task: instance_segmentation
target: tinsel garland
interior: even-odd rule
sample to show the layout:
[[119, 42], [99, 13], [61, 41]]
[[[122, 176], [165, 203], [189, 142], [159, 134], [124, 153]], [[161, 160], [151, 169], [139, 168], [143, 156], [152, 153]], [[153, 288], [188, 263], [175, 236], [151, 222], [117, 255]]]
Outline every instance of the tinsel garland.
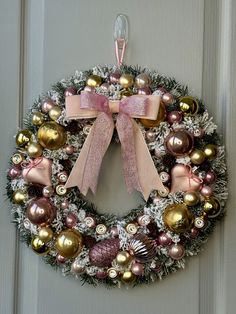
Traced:
[[[227, 197], [227, 179], [224, 148], [216, 131], [216, 126], [200, 99], [194, 98], [198, 105], [197, 113], [190, 115], [180, 111], [180, 98], [189, 95], [188, 87], [180, 84], [175, 80], [148, 69], [123, 65], [119, 70], [119, 76], [128, 74], [135, 78], [144, 73], [150, 80], [149, 87], [152, 94], [162, 97], [163, 103], [166, 94], [172, 97], [172, 101], [165, 103], [165, 110], [167, 115], [176, 111], [182, 114], [182, 120], [171, 122], [166, 118], [159, 122], [157, 126], [146, 128], [138, 119], [137, 121], [142, 132], [158, 173], [164, 173], [171, 176], [171, 171], [177, 164], [191, 166], [193, 174], [203, 181], [207, 173], [211, 171], [217, 174], [217, 178], [211, 184], [211, 188], [220, 208], [219, 213], [212, 218], [208, 218], [207, 213], [203, 211], [204, 204], [208, 199], [198, 191], [199, 201], [188, 207], [192, 215], [190, 227], [180, 232], [174, 232], [163, 219], [168, 205], [184, 204], [184, 196], [188, 191], [169, 192], [164, 196], [153, 190], [144, 206], [141, 205], [122, 217], [106, 214], [85, 199], [79, 192], [77, 188], [69, 188], [65, 196], [54, 193], [48, 197], [56, 209], [56, 216], [49, 225], [54, 235], [45, 245], [46, 249], [43, 257], [44, 261], [52, 266], [61, 270], [64, 275], [72, 275], [87, 283], [95, 285], [103, 283], [109, 286], [120, 286], [128, 283], [134, 285], [152, 282], [185, 267], [185, 257], [197, 255], [213, 230], [216, 222], [223, 217], [225, 204]], [[94, 87], [94, 92], [107, 97], [111, 100], [120, 100], [124, 89], [119, 80], [111, 84], [110, 76], [118, 71], [117, 67], [103, 66], [97, 66], [88, 71], [76, 71], [74, 75], [55, 84], [50, 90], [35, 101], [24, 121], [25, 129], [32, 132], [32, 142], [38, 142], [37, 133], [40, 126], [32, 123], [35, 113], [42, 112], [42, 105], [46, 99], [50, 99], [60, 110], [60, 114], [54, 121], [65, 129], [67, 136], [66, 144], [57, 149], [49, 149], [45, 146], [42, 152], [42, 157], [48, 160], [52, 160], [52, 187], [58, 185], [58, 175], [62, 172], [70, 172], [78, 157], [91, 127], [96, 119], [84, 119], [72, 122], [66, 117], [65, 102], [65, 96], [68, 90], [74, 89], [78, 95], [85, 89], [89, 78], [94, 75], [100, 77], [103, 83], [110, 83], [106, 88], [100, 84]], [[27, 215], [28, 204], [35, 198], [45, 196], [43, 190], [44, 186], [27, 182], [21, 173], [13, 177], [10, 172], [13, 167], [18, 167], [12, 158], [9, 168], [7, 191], [7, 195], [12, 204], [13, 221], [17, 224], [22, 241], [31, 246], [43, 226], [32, 222]], [[130, 244], [136, 233], [146, 236], [154, 242], [156, 253], [154, 257], [140, 264], [137, 257], [128, 258], [124, 265], [118, 259], [114, 259], [109, 267], [101, 267], [91, 264], [90, 251], [98, 243], [107, 239], [119, 238], [120, 252], [127, 252], [131, 253]], [[183, 156], [175, 156], [167, 149], [166, 140], [170, 133], [179, 130], [184, 130], [194, 138], [194, 150], [202, 151], [209, 144], [217, 148], [217, 155], [208, 160], [198, 164], [192, 162], [190, 153]], [[73, 229], [82, 236], [84, 244], [76, 256], [58, 259], [59, 252], [55, 246], [58, 237], [65, 229]], [[184, 250], [184, 255], [177, 258], [170, 255], [170, 247], [179, 244]], [[139, 264], [141, 270], [139, 274], [131, 274], [132, 280], [126, 279], [123, 273], [131, 271], [134, 263]], [[22, 154], [26, 163], [32, 159], [27, 153], [27, 146], [20, 147], [14, 153]], [[27, 191], [29, 197], [22, 201], [17, 201], [14, 196], [16, 191]], [[65, 224], [67, 217], [72, 214], [75, 220], [73, 227], [68, 228]], [[205, 227], [199, 228], [194, 227], [194, 218], [201, 218]], [[160, 238], [161, 233], [171, 240], [169, 244], [162, 244]], [[138, 87], [134, 85], [129, 91], [130, 95], [139, 93]], [[144, 216], [150, 220], [146, 223], [138, 223], [140, 216]], [[105, 226], [105, 232], [95, 232], [97, 225]], [[64, 146], [73, 147], [74, 151], [69, 156]], [[93, 226], [86, 225], [86, 217], [92, 217]], [[111, 269], [118, 273], [114, 278], [108, 274]], [[47, 113], [43, 112], [44, 121], [51, 121]], [[116, 132], [114, 132], [113, 141], [119, 142]], [[65, 199], [69, 202], [67, 206], [60, 206]], [[169, 190], [171, 185], [170, 179], [165, 182]], [[130, 223], [135, 231], [126, 230]], [[147, 139], [147, 132], [151, 132], [151, 138]], [[116, 228], [116, 234], [111, 231]], [[196, 234], [191, 233], [194, 228]]]

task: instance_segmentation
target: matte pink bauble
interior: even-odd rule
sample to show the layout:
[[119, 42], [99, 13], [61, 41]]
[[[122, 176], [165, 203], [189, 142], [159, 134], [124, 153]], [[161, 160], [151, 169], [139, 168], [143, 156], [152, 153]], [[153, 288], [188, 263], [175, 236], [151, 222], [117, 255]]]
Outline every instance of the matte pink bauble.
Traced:
[[172, 111], [168, 113], [167, 119], [170, 124], [176, 123], [180, 123], [181, 122], [183, 117], [182, 112], [176, 111]]
[[185, 249], [184, 249], [183, 245], [179, 244], [174, 244], [171, 246], [170, 247], [168, 251], [170, 257], [175, 260], [179, 260], [184, 257], [185, 253]]
[[26, 214], [27, 218], [31, 221], [31, 223], [38, 225], [43, 226], [49, 225], [54, 219], [56, 215], [56, 209], [52, 203], [50, 202], [48, 198], [42, 197], [41, 198], [37, 198], [32, 200], [29, 204], [27, 208]]
[[142, 275], [142, 274], [144, 270], [144, 268], [143, 264], [135, 262], [134, 262], [131, 267], [131, 269], [132, 273], [138, 276]]
[[61, 204], [61, 208], [63, 209], [67, 209], [69, 205], [69, 201], [66, 199], [64, 199]]

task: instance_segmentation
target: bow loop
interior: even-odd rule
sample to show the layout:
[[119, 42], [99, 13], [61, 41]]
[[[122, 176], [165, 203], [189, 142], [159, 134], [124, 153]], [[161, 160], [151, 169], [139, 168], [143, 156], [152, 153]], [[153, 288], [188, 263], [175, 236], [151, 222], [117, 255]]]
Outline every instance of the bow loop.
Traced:
[[119, 112], [122, 112], [127, 114], [130, 116], [139, 116], [141, 117], [146, 116], [148, 107], [148, 98], [137, 96], [134, 95], [134, 96], [127, 97], [122, 99], [119, 104]]
[[86, 92], [82, 92], [80, 97], [81, 97], [80, 109], [96, 110], [102, 112], [110, 113], [109, 107], [109, 103], [108, 98], [102, 95], [99, 95], [95, 93], [89, 92], [91, 93]]

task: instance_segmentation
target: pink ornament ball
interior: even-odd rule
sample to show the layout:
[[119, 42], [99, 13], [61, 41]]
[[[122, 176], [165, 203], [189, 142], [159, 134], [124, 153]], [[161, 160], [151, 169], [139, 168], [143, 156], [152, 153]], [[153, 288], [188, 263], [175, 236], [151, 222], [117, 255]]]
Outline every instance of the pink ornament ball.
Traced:
[[136, 262], [134, 262], [131, 267], [131, 269], [132, 273], [138, 276], [142, 275], [143, 271], [144, 271], [144, 267], [143, 264]]
[[74, 147], [69, 145], [65, 147], [65, 150], [66, 154], [70, 155], [74, 153]]
[[9, 170], [8, 174], [11, 179], [14, 179], [20, 175], [21, 173], [20, 169], [16, 167], [13, 167]]
[[78, 220], [77, 216], [73, 213], [69, 213], [65, 220], [65, 225], [69, 228], [73, 228], [76, 224]]
[[110, 82], [110, 83], [115, 84], [117, 84], [118, 83], [121, 76], [121, 73], [118, 71], [116, 71], [112, 73], [109, 78]]
[[197, 237], [199, 234], [199, 230], [198, 229], [194, 227], [194, 228], [191, 229], [191, 232], [190, 237], [193, 239], [197, 238]]
[[77, 92], [76, 88], [72, 87], [70, 87], [66, 89], [64, 93], [65, 97], [72, 96], [77, 94]]
[[183, 117], [182, 112], [176, 111], [173, 111], [169, 112], [169, 113], [167, 117], [168, 122], [171, 124], [175, 123], [179, 123], [181, 122]]
[[91, 86], [85, 86], [84, 91], [87, 92], [91, 92], [89, 93], [95, 92], [95, 88]]
[[214, 183], [216, 179], [216, 175], [214, 171], [211, 170], [207, 172], [205, 178], [204, 177], [204, 182], [210, 184]]
[[55, 104], [52, 99], [47, 99], [42, 103], [41, 108], [41, 109], [44, 113], [48, 113], [55, 105]]
[[98, 279], [105, 279], [108, 275], [106, 271], [97, 271], [96, 276]]
[[151, 89], [148, 87], [141, 87], [143, 88], [139, 88], [137, 92], [138, 92], [139, 95], [150, 95], [151, 93]]
[[170, 93], [164, 93], [162, 97], [162, 101], [167, 105], [172, 104], [174, 100], [174, 98], [172, 94]]
[[201, 189], [200, 191], [201, 195], [205, 197], [209, 197], [211, 196], [213, 192], [211, 187], [206, 185], [204, 185]]
[[56, 259], [58, 264], [62, 264], [66, 262], [66, 258], [59, 254], [56, 256]]
[[165, 246], [170, 246], [168, 245], [172, 244], [172, 239], [167, 234], [163, 232], [164, 233], [161, 233], [158, 237], [158, 241], [160, 245]]
[[175, 260], [179, 260], [184, 257], [185, 253], [185, 249], [184, 249], [183, 245], [179, 244], [174, 244], [170, 246], [168, 252], [170, 257]]

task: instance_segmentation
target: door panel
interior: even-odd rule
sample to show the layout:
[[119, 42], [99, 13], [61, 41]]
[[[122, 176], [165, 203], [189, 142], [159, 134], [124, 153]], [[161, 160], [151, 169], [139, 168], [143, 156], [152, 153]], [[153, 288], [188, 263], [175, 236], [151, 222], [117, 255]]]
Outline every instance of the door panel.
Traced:
[[[165, 0], [134, 0], [128, 1], [102, 0], [98, 1], [86, 0], [50, 0], [46, 1], [26, 0], [10, 0], [6, 3], [1, 1], [1, 35], [5, 43], [1, 53], [1, 70], [4, 74], [4, 79], [1, 85], [1, 93], [3, 102], [1, 120], [1, 147], [8, 147], [1, 156], [1, 173], [6, 169], [8, 157], [14, 144], [12, 137], [16, 130], [16, 125], [21, 125], [22, 114], [39, 94], [48, 90], [51, 84], [72, 73], [77, 69], [85, 70], [97, 64], [112, 64], [115, 60], [114, 54], [113, 27], [115, 18], [118, 13], [125, 13], [128, 17], [130, 26], [128, 48], [125, 60], [127, 64], [137, 64], [156, 69], [189, 85], [192, 94], [203, 98], [207, 103], [210, 111], [221, 126], [227, 144], [231, 186], [235, 186], [235, 169], [230, 166], [234, 156], [235, 113], [233, 83], [235, 83], [235, 44], [236, 4], [231, 0], [181, 0], [177, 1]], [[95, 288], [88, 286], [81, 287], [80, 282], [69, 278], [64, 278], [42, 262], [34, 253], [23, 244], [18, 245], [18, 239], [13, 226], [9, 224], [10, 216], [6, 209], [6, 202], [1, 213], [0, 228], [1, 239], [7, 239], [0, 248], [1, 268], [0, 312], [4, 314], [21, 314], [72, 313], [90, 314], [94, 313], [167, 314], [171, 313], [212, 314], [233, 314], [235, 283], [232, 279], [236, 256], [234, 231], [235, 215], [231, 209], [224, 223], [219, 225], [200, 256], [190, 259], [185, 270], [172, 275], [162, 281], [149, 286], [126, 290], [108, 290], [103, 287]], [[139, 202], [138, 195], [129, 196], [122, 185], [121, 166], [119, 151], [112, 147], [107, 157], [108, 162], [103, 169], [100, 184], [111, 190], [99, 190], [94, 202], [110, 212], [121, 212]], [[235, 197], [231, 197], [228, 208], [232, 209], [236, 202]], [[2, 178], [0, 184], [3, 189], [6, 182]], [[111, 165], [114, 171], [111, 176]], [[120, 188], [118, 196], [116, 192]]]

